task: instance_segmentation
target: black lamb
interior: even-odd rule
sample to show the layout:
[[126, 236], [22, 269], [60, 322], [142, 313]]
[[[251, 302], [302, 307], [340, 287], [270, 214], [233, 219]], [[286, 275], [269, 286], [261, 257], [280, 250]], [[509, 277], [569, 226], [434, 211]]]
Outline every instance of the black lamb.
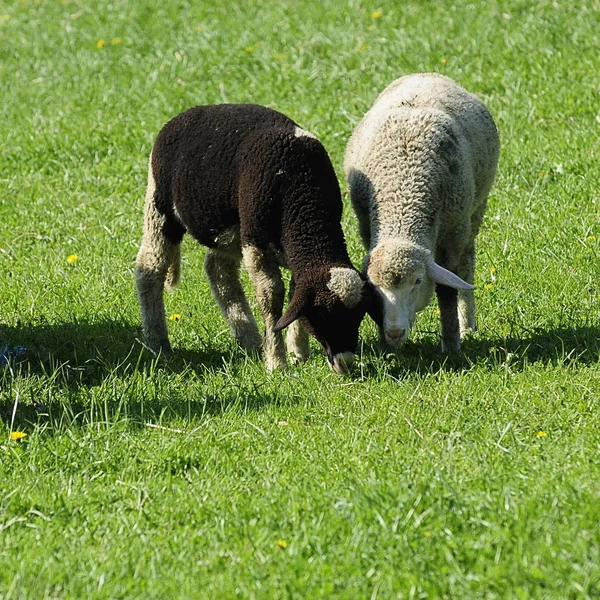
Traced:
[[[322, 344], [333, 371], [347, 373], [353, 362], [361, 319], [376, 306], [374, 292], [350, 263], [341, 226], [342, 203], [338, 181], [326, 151], [318, 140], [279, 112], [257, 105], [224, 104], [193, 107], [169, 121], [159, 133], [151, 154], [145, 208], [143, 240], [136, 260], [136, 280], [144, 334], [150, 346], [158, 350], [170, 351], [163, 298], [163, 287], [173, 288], [179, 280], [181, 239], [186, 231], [207, 248], [204, 267], [214, 296], [237, 342], [246, 349], [260, 346], [261, 337], [239, 279], [239, 265], [243, 257], [264, 321], [264, 357], [267, 370], [286, 367], [286, 355], [281, 330], [289, 326], [286, 349], [299, 361], [307, 360], [309, 350], [307, 330]], [[288, 307], [282, 317], [285, 292], [279, 266], [292, 269]]]

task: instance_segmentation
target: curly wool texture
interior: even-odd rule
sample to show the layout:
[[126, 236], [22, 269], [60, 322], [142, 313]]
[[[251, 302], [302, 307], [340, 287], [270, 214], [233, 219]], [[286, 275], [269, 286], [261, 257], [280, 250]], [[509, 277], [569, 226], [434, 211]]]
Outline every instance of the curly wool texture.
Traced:
[[423, 266], [432, 260], [430, 251], [420, 246], [403, 241], [389, 240], [378, 245], [370, 255], [369, 274], [373, 281], [386, 288], [395, 288], [403, 281], [417, 273], [424, 277]]
[[[496, 173], [499, 151], [499, 138], [493, 119], [484, 104], [449, 78], [438, 74], [416, 74], [400, 78], [385, 89], [356, 128], [348, 144], [344, 165], [353, 206], [358, 218], [361, 237], [368, 253], [363, 267], [368, 279], [381, 290], [387, 290], [388, 304], [384, 311], [384, 332], [404, 335], [415, 314], [429, 303], [436, 282], [442, 328], [442, 348], [456, 351], [460, 346], [459, 334], [475, 327], [475, 307], [472, 289], [475, 259], [475, 241], [486, 207], [488, 195]], [[412, 285], [421, 285], [417, 294], [410, 291]]]
[[496, 171], [499, 149], [498, 133], [490, 114], [481, 101], [448, 78], [437, 74], [419, 74], [400, 78], [385, 89], [353, 133], [346, 152], [345, 169], [350, 188], [353, 205], [359, 217], [363, 242], [370, 251], [382, 242], [391, 239], [410, 241], [431, 251], [436, 261], [450, 269], [456, 268], [461, 253], [477, 233]]
[[[161, 296], [164, 278], [176, 280], [179, 266], [179, 246], [186, 231], [207, 248], [205, 268], [213, 294], [239, 343], [246, 348], [255, 347], [260, 337], [238, 276], [238, 266], [243, 256], [265, 323], [265, 361], [269, 369], [286, 365], [280, 330], [301, 318], [326, 349], [332, 361], [336, 354], [353, 352], [357, 342], [359, 324], [367, 309], [368, 293], [363, 294], [365, 283], [350, 262], [341, 226], [342, 200], [336, 175], [327, 153], [317, 138], [280, 113], [260, 105], [226, 105], [197, 106], [170, 120], [159, 133], [152, 152], [146, 206], [145, 231], [135, 267], [145, 336], [163, 348], [169, 348]], [[329, 287], [330, 270], [339, 268], [355, 272], [350, 289], [344, 289], [342, 298]], [[285, 315], [281, 316], [285, 292], [278, 266], [291, 268], [293, 294]], [[305, 358], [308, 346], [295, 328], [297, 339], [291, 344]], [[350, 297], [360, 300], [347, 305]]]

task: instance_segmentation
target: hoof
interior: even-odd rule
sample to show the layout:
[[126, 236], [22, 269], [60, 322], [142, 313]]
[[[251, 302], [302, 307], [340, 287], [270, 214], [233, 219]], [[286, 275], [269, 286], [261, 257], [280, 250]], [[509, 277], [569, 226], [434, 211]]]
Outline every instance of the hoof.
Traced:
[[251, 350], [256, 349], [260, 347], [262, 343], [262, 338], [260, 334], [257, 329], [245, 330], [239, 330], [239, 329], [233, 333], [235, 339], [240, 347], [246, 350]]
[[445, 354], [453, 354], [459, 352], [461, 347], [460, 339], [442, 339], [441, 346], [442, 352]]
[[268, 373], [272, 373], [277, 371], [284, 372], [288, 370], [288, 366], [285, 360], [284, 361], [278, 360], [269, 360], [265, 359], [265, 368]]
[[303, 364], [307, 361], [309, 357], [309, 353], [304, 353], [295, 351], [291, 351], [288, 355], [289, 362], [293, 365], [298, 365]]

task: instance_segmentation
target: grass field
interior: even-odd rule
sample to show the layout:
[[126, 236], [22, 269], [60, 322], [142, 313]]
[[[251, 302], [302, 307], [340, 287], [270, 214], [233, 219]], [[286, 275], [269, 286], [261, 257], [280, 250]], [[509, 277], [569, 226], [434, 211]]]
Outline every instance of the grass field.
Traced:
[[[0, 0], [0, 344], [6, 364], [0, 367], [0, 598], [600, 598], [600, 309], [599, 305], [600, 177], [599, 1], [483, 0], [409, 0], [393, 3], [288, 0], [236, 2], [111, 2]], [[167, 300], [171, 338], [177, 355], [168, 363], [155, 359], [141, 344], [132, 265], [139, 245], [148, 153], [162, 124], [185, 108], [201, 103], [257, 102], [284, 112], [324, 141], [346, 192], [341, 165], [350, 132], [384, 86], [402, 74], [438, 70], [482, 97], [496, 119], [503, 142], [500, 167], [479, 241], [476, 279], [479, 332], [465, 341], [462, 355], [448, 359], [441, 355], [435, 303], [420, 315], [411, 340], [397, 352], [379, 352], [374, 324], [364, 320], [356, 369], [351, 377], [334, 376], [316, 344], [307, 365], [267, 376], [259, 356], [236, 349], [202, 273], [203, 249], [184, 240], [182, 284]], [[354, 264], [363, 259], [355, 219], [347, 205], [343, 225]], [[13, 432], [28, 434], [20, 442], [10, 439]]]

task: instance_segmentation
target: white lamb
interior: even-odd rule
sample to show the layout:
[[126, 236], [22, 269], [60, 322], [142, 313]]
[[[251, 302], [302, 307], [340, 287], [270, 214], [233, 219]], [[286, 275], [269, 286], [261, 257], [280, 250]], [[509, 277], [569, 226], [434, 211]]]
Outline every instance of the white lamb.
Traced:
[[492, 117], [482, 102], [449, 78], [438, 74], [415, 74], [398, 79], [386, 88], [356, 128], [348, 144], [344, 165], [354, 209], [358, 217], [362, 240], [368, 252], [363, 269], [381, 297], [383, 313], [379, 336], [393, 346], [405, 342], [417, 312], [429, 305], [435, 284], [439, 304], [443, 352], [459, 351], [461, 334], [475, 329], [474, 275], [475, 257], [475, 239], [483, 219], [489, 192], [496, 173], [499, 153], [499, 137]]

